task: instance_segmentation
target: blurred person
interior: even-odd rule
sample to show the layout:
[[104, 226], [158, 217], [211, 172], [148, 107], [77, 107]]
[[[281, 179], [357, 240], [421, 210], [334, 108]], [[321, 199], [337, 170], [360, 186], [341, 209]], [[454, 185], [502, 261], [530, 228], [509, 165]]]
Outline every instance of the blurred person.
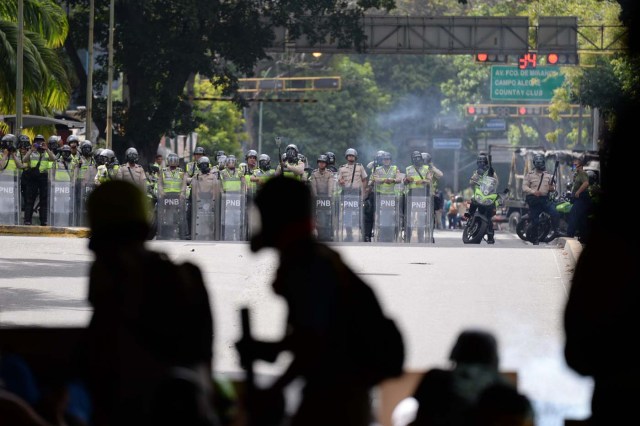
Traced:
[[[268, 389], [261, 390], [250, 405], [250, 415], [260, 418], [261, 409], [282, 411], [283, 401], [282, 392], [296, 377], [304, 380], [301, 402], [289, 426], [368, 426], [371, 422], [370, 389], [383, 378], [400, 374], [404, 357], [404, 347], [400, 336], [391, 343], [384, 338], [388, 335], [374, 318], [385, 318], [375, 294], [342, 260], [337, 253], [313, 237], [313, 220], [310, 189], [300, 181], [281, 177], [273, 177], [259, 190], [255, 200], [261, 218], [262, 230], [252, 237], [250, 246], [253, 253], [265, 248], [275, 248], [279, 254], [279, 266], [272, 284], [274, 293], [284, 298], [288, 308], [287, 324], [281, 340], [270, 342], [257, 341], [246, 335], [236, 343], [242, 365], [246, 368], [257, 359], [273, 362], [282, 351], [290, 351], [294, 357], [286, 369]], [[373, 366], [371, 355], [392, 354], [399, 354], [391, 370], [382, 372]], [[363, 346], [364, 341], [379, 343], [385, 349], [371, 350]], [[288, 209], [279, 209], [286, 204]]]
[[88, 207], [91, 234], [88, 246], [95, 256], [90, 272], [88, 298], [93, 311], [87, 331], [85, 368], [94, 411], [91, 423], [96, 426], [108, 425], [179, 424], [213, 426], [218, 424], [210, 403], [210, 391], [213, 348], [213, 318], [208, 294], [199, 268], [190, 263], [175, 264], [164, 254], [149, 250], [145, 245], [149, 230], [148, 202], [142, 190], [130, 181], [114, 180], [99, 185], [89, 196]]

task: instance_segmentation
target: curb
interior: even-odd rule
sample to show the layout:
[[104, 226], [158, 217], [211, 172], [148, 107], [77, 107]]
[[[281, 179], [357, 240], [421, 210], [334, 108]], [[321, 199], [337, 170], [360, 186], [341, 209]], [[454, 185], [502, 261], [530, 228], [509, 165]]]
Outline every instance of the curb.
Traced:
[[89, 228], [79, 227], [58, 227], [33, 225], [29, 226], [23, 225], [0, 225], [0, 235], [25, 236], [39, 236], [44, 237], [48, 236], [78, 238], [88, 238], [90, 234]]
[[574, 267], [582, 251], [582, 245], [576, 238], [562, 237], [558, 239], [558, 246], [566, 251], [570, 260]]

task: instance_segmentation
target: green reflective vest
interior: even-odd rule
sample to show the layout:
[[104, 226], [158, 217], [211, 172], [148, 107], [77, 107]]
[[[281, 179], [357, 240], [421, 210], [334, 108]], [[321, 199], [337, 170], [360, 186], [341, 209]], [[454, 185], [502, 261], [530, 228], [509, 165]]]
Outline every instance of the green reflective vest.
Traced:
[[182, 185], [184, 176], [184, 172], [179, 168], [172, 170], [168, 169], [162, 170], [163, 178], [162, 184], [164, 193], [180, 193], [182, 190]]
[[225, 169], [220, 172], [220, 179], [222, 182], [223, 192], [240, 192], [242, 189], [242, 183], [241, 181], [243, 177], [236, 168], [232, 173], [229, 169]]

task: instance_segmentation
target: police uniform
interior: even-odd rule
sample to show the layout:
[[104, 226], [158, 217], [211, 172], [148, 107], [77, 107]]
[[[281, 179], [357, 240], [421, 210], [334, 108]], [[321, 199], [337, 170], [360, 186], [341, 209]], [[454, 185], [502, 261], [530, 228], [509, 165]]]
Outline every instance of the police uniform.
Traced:
[[[545, 171], [541, 171], [534, 169], [524, 176], [522, 189], [529, 207], [529, 216], [533, 223], [538, 223], [539, 216], [541, 212], [545, 211], [551, 216], [553, 228], [556, 232], [558, 227], [559, 215], [554, 206], [549, 200], [549, 193], [555, 190], [553, 183], [553, 175]], [[537, 236], [537, 232], [528, 238], [535, 244], [538, 244]], [[534, 195], [539, 191], [541, 195]]]
[[39, 211], [40, 225], [46, 226], [48, 220], [49, 188], [49, 172], [52, 168], [56, 158], [50, 149], [43, 151], [36, 150], [31, 146], [25, 157], [25, 162], [29, 164], [29, 168], [31, 172], [27, 174], [26, 187], [25, 215], [24, 220], [25, 225], [31, 224], [36, 197], [39, 197]]
[[252, 178], [255, 181], [251, 183], [257, 184], [259, 186], [265, 185], [266, 181], [275, 176], [275, 170], [271, 169], [265, 170], [258, 168], [253, 169]]
[[241, 192], [243, 188], [244, 184], [244, 176], [240, 172], [238, 168], [232, 170], [227, 168], [219, 172], [220, 180], [222, 184], [222, 188], [224, 192]]
[[105, 164], [97, 166], [97, 171], [94, 180], [94, 185], [98, 185], [107, 181], [114, 179], [120, 167], [116, 165], [111, 165], [111, 167]]
[[341, 166], [338, 170], [338, 182], [344, 190], [352, 189], [355, 190], [359, 190], [362, 197], [365, 183], [368, 176], [363, 165], [359, 163], [354, 163], [352, 164], [348, 163]]
[[334, 193], [335, 181], [333, 173], [326, 168], [324, 170], [320, 169], [316, 169], [312, 172], [309, 180], [312, 194], [315, 197], [319, 195], [324, 196], [330, 196]]
[[129, 181], [133, 183], [139, 187], [144, 192], [146, 188], [146, 175], [143, 167], [137, 164], [126, 163], [126, 164], [119, 167], [116, 173], [115, 177], [116, 179]]
[[300, 161], [294, 162], [290, 162], [286, 161], [285, 164], [284, 172], [282, 172], [281, 163], [278, 166], [275, 173], [276, 175], [280, 175], [282, 173], [286, 177], [294, 178], [294, 179], [302, 181], [305, 170], [304, 162]]

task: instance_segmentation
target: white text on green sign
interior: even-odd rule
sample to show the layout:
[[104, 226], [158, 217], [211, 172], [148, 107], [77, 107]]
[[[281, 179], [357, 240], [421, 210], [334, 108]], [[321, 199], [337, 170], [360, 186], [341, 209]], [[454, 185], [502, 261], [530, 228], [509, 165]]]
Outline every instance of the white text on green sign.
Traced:
[[491, 100], [514, 101], [550, 101], [553, 96], [553, 91], [561, 86], [564, 81], [564, 77], [560, 72], [559, 67], [541, 66], [534, 68], [520, 69], [516, 66], [491, 66]]

